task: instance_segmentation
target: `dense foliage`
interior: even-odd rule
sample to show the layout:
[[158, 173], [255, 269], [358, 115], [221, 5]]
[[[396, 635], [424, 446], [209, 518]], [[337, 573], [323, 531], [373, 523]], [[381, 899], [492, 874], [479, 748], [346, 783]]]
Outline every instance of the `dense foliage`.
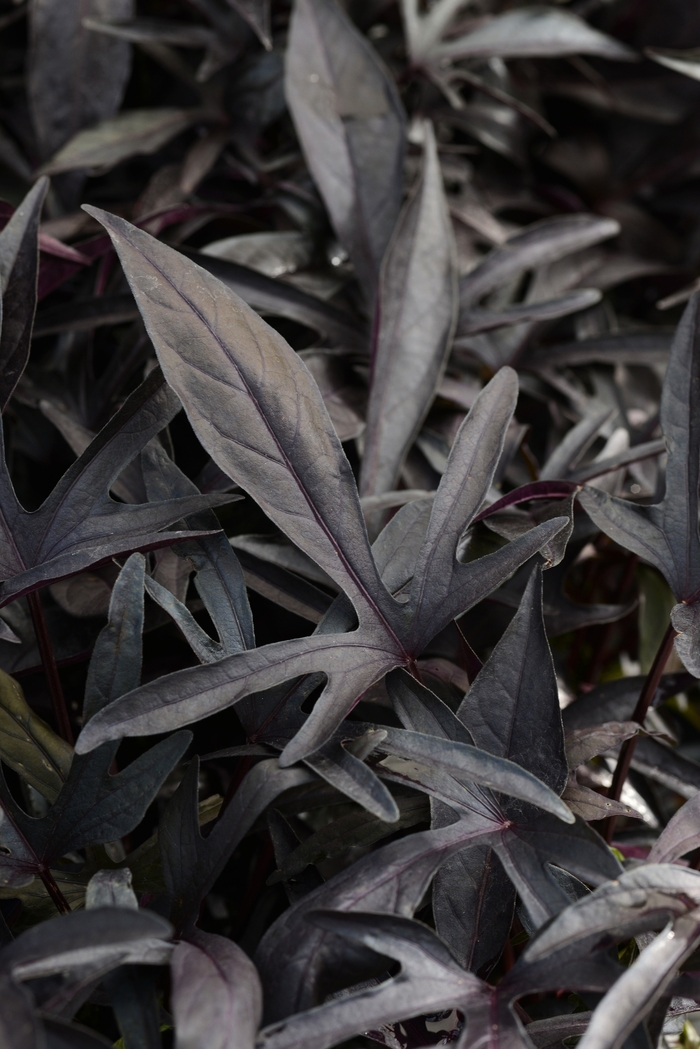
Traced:
[[700, 16], [691, 0], [578, 0], [547, 5], [478, 0], [4, 0], [0, 7], [0, 407], [0, 1047], [15, 1049], [159, 1049], [417, 1048], [454, 1042], [460, 1049], [637, 1049], [700, 1044], [688, 1017], [700, 1012], [700, 190]]

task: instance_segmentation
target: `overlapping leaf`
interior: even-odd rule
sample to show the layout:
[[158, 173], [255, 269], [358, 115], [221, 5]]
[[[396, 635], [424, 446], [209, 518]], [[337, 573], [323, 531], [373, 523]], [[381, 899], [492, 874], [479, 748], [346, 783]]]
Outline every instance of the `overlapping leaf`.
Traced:
[[698, 404], [700, 400], [700, 361], [698, 313], [700, 299], [696, 295], [689, 304], [679, 325], [672, 347], [661, 400], [660, 420], [668, 454], [666, 470], [666, 489], [663, 501], [649, 506], [640, 506], [607, 494], [601, 490], [588, 488], [580, 496], [581, 503], [595, 523], [614, 540], [654, 565], [664, 576], [679, 603], [672, 612], [672, 621], [679, 634], [675, 648], [692, 674], [700, 674], [697, 600], [700, 593], [700, 537], [698, 533], [698, 489], [700, 478], [700, 433], [698, 429]]
[[[410, 666], [428, 642], [454, 618], [481, 599], [563, 527], [561, 518], [537, 527], [488, 558], [461, 565], [455, 558], [458, 538], [477, 513], [496, 467], [517, 394], [515, 375], [504, 369], [484, 392], [457, 436], [448, 467], [436, 496], [425, 540], [418, 556], [410, 599], [404, 608], [393, 599], [382, 582], [368, 544], [355, 483], [320, 396], [306, 369], [281, 338], [221, 284], [168, 248], [123, 221], [104, 215], [170, 383], [184, 401], [191, 423], [216, 462], [255, 497], [268, 516], [346, 592], [358, 615], [359, 629], [347, 634], [325, 634], [264, 647], [165, 679], [123, 699], [92, 721], [79, 744], [84, 750], [113, 735], [147, 734], [197, 720], [247, 695], [306, 673], [325, 672], [329, 680], [323, 695], [283, 756], [288, 765], [321, 746], [364, 690], [396, 665]], [[235, 343], [222, 340], [225, 325], [239, 333]]]
[[401, 203], [405, 141], [405, 116], [395, 86], [366, 38], [360, 35], [335, 0], [297, 0], [292, 18], [286, 64], [286, 97], [311, 171], [326, 204], [338, 236], [349, 253], [370, 303], [374, 301], [380, 266], [398, 218]]
[[227, 496], [194, 496], [157, 503], [130, 506], [115, 502], [108, 495], [111, 485], [127, 464], [167, 423], [179, 408], [159, 374], [153, 374], [132, 396], [69, 469], [51, 494], [37, 511], [27, 512], [18, 502], [3, 458], [0, 464], [0, 491], [2, 499], [0, 514], [0, 602], [5, 604], [23, 594], [134, 549], [152, 549], [192, 536], [188, 531], [164, 533], [159, 531], [189, 513], [227, 501]]

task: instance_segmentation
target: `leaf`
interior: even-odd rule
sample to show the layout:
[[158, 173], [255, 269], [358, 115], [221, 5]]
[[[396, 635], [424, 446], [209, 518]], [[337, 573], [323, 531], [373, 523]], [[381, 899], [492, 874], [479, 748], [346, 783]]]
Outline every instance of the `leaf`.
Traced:
[[176, 136], [205, 117], [205, 112], [198, 108], [182, 109], [171, 107], [124, 111], [92, 127], [79, 131], [41, 168], [41, 175], [51, 175], [83, 169], [107, 169], [135, 155], [154, 153]]
[[138, 909], [138, 900], [132, 888], [132, 874], [128, 868], [113, 870], [99, 870], [88, 882], [86, 893], [85, 905], [87, 909], [98, 907], [112, 906]]
[[477, 745], [491, 753], [507, 757], [530, 771], [557, 793], [562, 791], [567, 778], [568, 771], [564, 747], [564, 737], [553, 661], [545, 633], [542, 612], [542, 571], [536, 568], [532, 573], [517, 613], [475, 681], [459, 709], [458, 716], [472, 734]]
[[165, 809], [160, 823], [159, 838], [165, 881], [179, 919], [184, 927], [190, 931], [198, 916], [201, 900], [212, 887], [232, 853], [259, 816], [285, 791], [313, 780], [312, 774], [301, 769], [281, 770], [276, 760], [261, 761], [248, 773], [231, 801], [206, 838], [200, 835], [197, 804], [198, 761], [193, 760], [183, 781]]
[[[345, 589], [355, 605], [367, 604], [365, 576], [379, 595], [382, 589], [372, 562], [352, 474], [310, 374], [285, 342], [234, 294], [182, 256], [122, 220], [98, 212], [115, 243], [170, 384], [186, 406], [187, 414], [200, 439], [220, 467], [254, 496], [268, 516]], [[235, 348], [221, 343], [221, 327], [236, 333]], [[260, 472], [261, 462], [275, 475]], [[164, 313], [169, 303], [178, 313]], [[197, 342], [196, 355], [187, 350]], [[336, 480], [328, 484], [331, 468]], [[159, 282], [156, 296], [153, 278]], [[245, 443], [237, 435], [246, 432]]]
[[43, 923], [25, 932], [0, 953], [0, 967], [4, 974], [11, 974], [16, 981], [34, 979], [87, 964], [100, 966], [104, 973], [124, 962], [138, 962], [151, 956], [157, 965], [169, 955], [169, 946], [165, 941], [170, 937], [172, 929], [166, 921], [151, 911], [108, 907], [65, 915]]
[[402, 462], [424, 419], [441, 378], [454, 329], [456, 309], [456, 251], [432, 125], [426, 121], [422, 178], [402, 215], [384, 260], [377, 304], [378, 330], [373, 361], [363, 460], [359, 486], [362, 496], [381, 494], [395, 487]]
[[[596, 305], [602, 297], [598, 289], [579, 289], [562, 297], [544, 302], [527, 303], [510, 307], [497, 312], [489, 310], [473, 309], [461, 313], [454, 346], [459, 348], [461, 339], [526, 322], [541, 322], [560, 318]], [[466, 349], [470, 349], [467, 341]]]
[[[221, 654], [229, 654], [241, 651], [254, 646], [254, 629], [241, 566], [225, 534], [205, 534], [181, 547], [178, 553], [185, 563], [195, 569], [195, 586], [213, 622], [219, 637], [218, 646]], [[198, 495], [198, 489], [179, 469], [162, 447], [152, 443], [142, 454], [144, 478], [149, 498], [156, 500], [162, 498], [179, 499]], [[212, 510], [205, 510], [185, 520], [190, 528], [214, 531], [218, 527], [218, 521]]]
[[53, 863], [70, 852], [91, 845], [114, 841], [129, 833], [139, 822], [167, 775], [189, 745], [191, 733], [183, 732], [164, 740], [132, 762], [127, 768], [113, 776], [108, 773], [116, 751], [115, 745], [105, 747], [86, 757], [74, 757], [66, 782], [48, 813], [40, 818], [31, 817], [21, 810], [10, 794], [4, 779], [0, 779], [0, 801], [17, 842], [16, 849], [0, 855], [0, 877], [6, 883], [17, 875], [45, 876]]
[[601, 410], [585, 416], [573, 427], [568, 432], [540, 469], [539, 481], [548, 481], [564, 478], [595, 439], [601, 428], [610, 418], [613, 413], [611, 408], [607, 407]]
[[580, 785], [572, 775], [564, 790], [562, 797], [575, 815], [588, 822], [619, 816], [642, 819], [643, 815], [627, 805], [609, 798], [588, 787]]
[[37, 296], [38, 252], [37, 242], [39, 218], [47, 188], [47, 180], [41, 179], [27, 195], [0, 234], [0, 294], [2, 298], [0, 342], [0, 410], [4, 410], [24, 370], [29, 355], [31, 335]]
[[652, 847], [648, 857], [648, 862], [654, 864], [672, 863], [700, 846], [700, 835], [698, 817], [700, 809], [700, 791], [681, 806], [668, 823]]
[[618, 234], [619, 226], [615, 220], [582, 214], [556, 217], [534, 223], [509, 238], [504, 244], [493, 249], [473, 271], [461, 279], [459, 287], [461, 310], [467, 310], [487, 294], [526, 271], [553, 262]]
[[[431, 731], [453, 738], [466, 731], [485, 750], [519, 762], [559, 793], [568, 780], [557, 685], [542, 620], [541, 575], [537, 569], [532, 574], [518, 612], [474, 682], [456, 717], [445, 708], [437, 708], [435, 698], [405, 677], [391, 675], [387, 686], [405, 727], [427, 729], [425, 705], [430, 704], [431, 716], [440, 718]], [[499, 803], [487, 794], [480, 798], [501, 831], [492, 838], [493, 847], [537, 923], [562, 907], [564, 900], [544, 869], [552, 861], [593, 878], [614, 876], [610, 857], [602, 842], [579, 822], [562, 836], [557, 824], [510, 800]], [[464, 964], [468, 960], [479, 968], [498, 958], [510, 928], [514, 894], [503, 882], [500, 866], [489, 849], [483, 848], [450, 859], [437, 874], [434, 890], [434, 910], [438, 930]], [[442, 826], [453, 817], [440, 805], [434, 811], [433, 826]], [[448, 801], [456, 811], [460, 804]]]
[[[570, 734], [576, 730], [593, 727], [612, 721], [630, 721], [645, 679], [642, 675], [606, 682], [589, 692], [579, 696], [576, 701], [567, 706], [562, 713], [566, 734]], [[685, 689], [693, 680], [688, 674], [664, 674], [661, 678], [652, 706], [657, 706], [666, 699]]]
[[697, 407], [700, 396], [700, 354], [696, 348], [699, 332], [697, 317], [700, 299], [697, 295], [692, 298], [681, 319], [672, 347], [662, 393], [660, 419], [668, 453], [665, 496], [661, 502], [650, 506], [639, 506], [608, 495], [596, 489], [586, 488], [580, 495], [581, 504], [597, 526], [621, 545], [648, 561], [664, 575], [680, 606], [674, 612], [682, 632], [676, 644], [677, 650], [692, 672], [700, 667], [696, 653], [697, 639], [693, 630], [695, 615], [692, 605], [700, 592], [700, 540], [698, 536], [698, 486], [700, 479], [700, 434]]
[[671, 623], [677, 634], [674, 643], [677, 652], [686, 668], [696, 677], [700, 677], [700, 610], [696, 602], [691, 604], [681, 603], [674, 606], [671, 611]]
[[579, 1044], [584, 1049], [617, 1049], [647, 1015], [671, 983], [685, 958], [689, 956], [700, 939], [700, 907], [678, 918], [658, 935], [642, 952], [637, 960], [620, 978], [595, 1009], [585, 1033]]
[[212, 242], [201, 249], [202, 254], [224, 259], [250, 268], [271, 277], [278, 277], [308, 267], [312, 263], [314, 252], [314, 245], [308, 234], [297, 231], [277, 231], [237, 235]]
[[214, 494], [132, 506], [112, 501], [107, 494], [116, 477], [141, 448], [165, 426], [177, 410], [177, 403], [164, 385], [162, 377], [153, 373], [101, 431], [79, 459], [73, 464], [38, 510], [30, 514], [19, 504], [11, 484], [4, 458], [0, 461], [0, 491], [2, 498], [0, 521], [0, 603], [6, 604], [21, 595], [136, 548], [150, 549], [193, 536], [189, 531], [162, 533], [158, 531], [190, 512], [227, 501], [227, 497]]
[[[387, 729], [387, 738], [377, 744], [378, 749], [447, 772], [453, 776], [473, 782], [484, 787], [500, 791], [538, 806], [567, 823], [573, 823], [573, 817], [554, 792], [534, 776], [512, 761], [468, 744], [404, 730]], [[551, 772], [546, 778], [553, 779]], [[553, 754], [549, 751], [550, 762]], [[556, 762], [552, 771], [556, 772]]]
[[182, 253], [217, 278], [260, 313], [284, 317], [309, 326], [324, 334], [333, 342], [349, 348], [364, 350], [366, 339], [363, 327], [353, 316], [298, 288], [239, 264], [184, 248]]
[[602, 935], [620, 939], [648, 929], [662, 928], [670, 917], [683, 915], [698, 906], [700, 879], [697, 872], [669, 864], [656, 865], [648, 864], [624, 872], [617, 878], [599, 887], [591, 894], [573, 904], [546, 926], [526, 949], [523, 956], [525, 963], [538, 961], [577, 943], [578, 952], [583, 952], [588, 944], [596, 943]]
[[253, 1049], [262, 1013], [262, 991], [255, 967], [237, 944], [223, 937], [193, 930], [187, 940], [177, 944], [171, 958], [172, 1008], [175, 1021], [177, 1049], [192, 1049], [205, 1045], [211, 1049]]
[[[419, 594], [405, 610], [392, 598], [381, 581], [370, 550], [353, 475], [312, 378], [284, 341], [220, 283], [171, 250], [122, 220], [99, 213], [112, 235], [170, 382], [182, 398], [195, 431], [216, 462], [254, 496], [267, 515], [346, 592], [357, 612], [360, 627], [350, 634], [319, 636], [278, 643], [178, 674], [175, 694], [169, 690], [174, 678], [147, 685], [96, 716], [85, 729], [78, 747], [86, 750], [113, 733], [148, 734], [199, 719], [246, 696], [305, 673], [325, 672], [329, 679], [326, 689], [281, 759], [286, 767], [313, 752], [328, 739], [362, 692], [396, 665], [410, 665], [429, 641], [456, 616], [472, 606], [561, 529], [565, 518], [539, 526], [490, 557], [463, 566], [455, 561], [457, 540], [482, 503], [494, 472], [515, 401], [515, 373], [504, 369], [481, 395], [457, 437], [435, 504], [413, 587]], [[495, 430], [495, 445], [481, 438]]]
[[346, 987], [356, 971], [359, 978], [366, 978], [366, 953], [350, 959], [343, 939], [308, 924], [307, 915], [320, 908], [343, 912], [358, 910], [411, 916], [419, 905], [438, 867], [454, 852], [488, 837], [494, 831], [491, 821], [473, 815], [439, 830], [419, 832], [384, 846], [360, 860], [288, 908], [269, 928], [260, 943], [254, 958], [263, 983], [266, 1022], [272, 1023], [317, 1004], [342, 980]]
[[161, 1045], [156, 977], [151, 968], [143, 965], [121, 966], [104, 979], [104, 987], [108, 994], [125, 1047], [138, 1046], [147, 1049], [160, 1049]]
[[337, 235], [349, 253], [368, 301], [374, 302], [380, 266], [399, 216], [403, 185], [403, 161], [405, 145], [405, 115], [394, 84], [367, 40], [358, 32], [334, 0], [297, 0], [292, 16], [286, 61], [285, 91], [288, 103], [310, 170], [322, 196]]
[[462, 1007], [472, 998], [488, 998], [489, 992], [485, 984], [459, 967], [446, 947], [428, 927], [399, 917], [375, 914], [346, 914], [325, 910], [317, 910], [308, 915], [313, 924], [336, 935], [340, 935], [400, 962], [400, 974], [377, 986], [365, 988], [264, 1028], [260, 1035], [260, 1049], [321, 1049], [387, 1023], [405, 1020], [422, 1012], [434, 1013], [458, 1005]]
[[144, 605], [143, 596], [145, 572], [145, 558], [140, 554], [132, 554], [123, 567], [113, 588], [109, 608], [108, 624], [103, 629], [96, 642], [88, 671], [83, 709], [84, 721], [88, 720], [101, 709], [140, 683], [141, 671]]
[[310, 865], [344, 854], [350, 849], [370, 845], [395, 832], [429, 820], [429, 812], [426, 799], [419, 797], [398, 799], [399, 819], [389, 824], [366, 812], [353, 812], [341, 817], [312, 834], [294, 849], [268, 880], [269, 884], [294, 879]]
[[110, 20], [129, 19], [133, 14], [133, 0], [52, 0], [39, 0], [30, 7], [31, 44], [29, 56], [28, 91], [33, 123], [43, 158], [52, 155], [81, 129], [113, 116], [119, 108], [131, 68], [130, 46], [124, 42], [89, 32], [82, 24], [82, 18], [92, 13]]
[[611, 363], [634, 364], [644, 361], [650, 363], [666, 363], [672, 340], [671, 335], [662, 330], [652, 333], [617, 333], [584, 339], [579, 341], [532, 349], [526, 349], [523, 358], [529, 365], [537, 366], [550, 364], [556, 366], [595, 363]]
[[700, 79], [700, 64], [697, 49], [675, 50], [648, 47], [643, 50], [648, 57], [669, 69], [694, 79]]
[[270, 0], [228, 0], [231, 6], [241, 14], [249, 23], [256, 33], [267, 50], [272, 48], [270, 21]]
[[640, 727], [635, 721], [619, 722], [611, 721], [592, 727], [575, 730], [566, 736], [566, 757], [569, 768], [574, 769], [594, 757], [613, 749], [632, 736], [640, 733]]
[[51, 802], [55, 800], [63, 786], [70, 769], [73, 749], [30, 709], [18, 682], [0, 670], [0, 759]]
[[579, 17], [571, 12], [543, 5], [531, 5], [527, 8], [503, 13], [456, 40], [444, 43], [435, 49], [436, 58], [444, 59], [485, 58], [497, 57], [506, 58], [556, 57], [577, 54], [586, 54], [621, 61], [637, 60], [638, 56], [633, 50], [615, 39], [594, 29]]

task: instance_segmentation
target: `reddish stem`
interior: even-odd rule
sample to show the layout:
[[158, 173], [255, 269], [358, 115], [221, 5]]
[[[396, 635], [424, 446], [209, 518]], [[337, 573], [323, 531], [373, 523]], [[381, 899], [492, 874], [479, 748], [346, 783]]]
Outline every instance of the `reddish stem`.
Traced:
[[27, 595], [28, 603], [31, 611], [34, 629], [50, 694], [53, 710], [59, 733], [71, 746], [75, 743], [67, 707], [39, 594], [36, 590]]
[[[669, 624], [648, 673], [631, 719], [641, 726], [642, 725], [656, 693], [663, 672], [672, 650], [677, 631]], [[631, 764], [637, 742], [638, 736], [634, 736], [623, 743], [620, 752], [610, 788], [607, 795], [612, 800], [619, 801]], [[604, 825], [604, 837], [609, 844], [612, 840], [616, 821], [616, 816], [609, 816]]]
[[57, 884], [51, 872], [48, 869], [40, 873], [40, 878], [59, 913], [71, 913], [71, 908]]

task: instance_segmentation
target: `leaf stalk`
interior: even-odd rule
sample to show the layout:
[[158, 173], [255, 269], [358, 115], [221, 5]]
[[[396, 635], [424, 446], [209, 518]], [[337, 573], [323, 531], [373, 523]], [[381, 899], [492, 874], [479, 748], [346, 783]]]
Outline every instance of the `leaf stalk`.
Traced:
[[[631, 719], [641, 726], [651, 705], [672, 650], [677, 632], [670, 623], [660, 644], [641, 691]], [[626, 781], [636, 747], [638, 736], [633, 736], [622, 744], [611, 784], [608, 790], [608, 798], [619, 802], [623, 787]], [[608, 844], [612, 841], [616, 820], [616, 816], [610, 816], [605, 822], [603, 835]]]
[[34, 591], [27, 595], [35, 633], [49, 690], [54, 715], [59, 733], [66, 742], [73, 746], [74, 738], [67, 707], [40, 597], [38, 592]]

